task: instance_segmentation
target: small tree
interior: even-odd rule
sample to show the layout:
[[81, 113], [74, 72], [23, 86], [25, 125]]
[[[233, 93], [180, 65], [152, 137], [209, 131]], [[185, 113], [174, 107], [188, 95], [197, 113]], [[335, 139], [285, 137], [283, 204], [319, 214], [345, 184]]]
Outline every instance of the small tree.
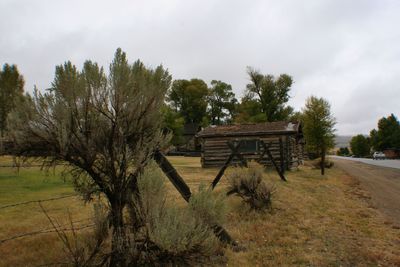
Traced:
[[336, 154], [339, 156], [348, 156], [350, 153], [349, 149], [347, 148], [349, 147], [340, 147]]
[[353, 137], [352, 138], [350, 142], [350, 147], [353, 154], [358, 157], [364, 157], [369, 155], [370, 153], [370, 143], [368, 138], [367, 138], [363, 135], [360, 134]]
[[23, 96], [24, 79], [19, 73], [16, 65], [4, 64], [3, 68], [0, 72], [0, 134], [3, 138], [7, 127], [7, 117], [10, 112], [14, 109], [20, 100], [22, 100]]
[[139, 60], [129, 65], [125, 53], [118, 49], [111, 65], [108, 77], [96, 63], [86, 60], [82, 71], [78, 71], [76, 67], [69, 62], [57, 67], [52, 88], [43, 94], [36, 90], [34, 94], [32, 106], [21, 106], [12, 118], [12, 131], [19, 155], [43, 154], [52, 162], [63, 161], [69, 163], [76, 188], [88, 197], [96, 193], [104, 195], [108, 202], [110, 211], [110, 223], [112, 227], [112, 253], [109, 266], [122, 266], [126, 264], [124, 252], [127, 246], [126, 229], [123, 212], [132, 194], [137, 194], [137, 180], [143, 169], [148, 163], [154, 150], [167, 142], [166, 138], [160, 131], [161, 116], [159, 111], [164, 102], [164, 96], [170, 85], [171, 77], [161, 65], [154, 69], [148, 69]]
[[318, 154], [321, 158], [321, 174], [324, 175], [325, 170], [325, 157], [326, 153], [329, 149], [334, 147], [334, 130], [335, 120], [331, 114], [330, 109], [330, 105], [325, 99], [312, 96], [306, 100], [305, 107], [302, 112], [303, 129], [305, 137], [306, 143], [306, 147], [309, 152], [313, 152]]

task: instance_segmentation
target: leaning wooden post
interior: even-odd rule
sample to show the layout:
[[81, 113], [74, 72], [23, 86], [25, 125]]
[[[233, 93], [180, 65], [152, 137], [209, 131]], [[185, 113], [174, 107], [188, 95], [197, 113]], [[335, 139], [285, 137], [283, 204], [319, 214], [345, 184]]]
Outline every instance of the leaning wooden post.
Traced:
[[285, 158], [286, 158], [284, 153], [283, 142], [281, 136], [279, 139], [280, 156], [280, 167], [282, 174], [284, 174], [285, 168]]
[[[218, 184], [226, 169], [227, 169], [234, 157], [237, 153], [241, 144], [240, 140], [237, 145], [233, 144], [229, 142], [227, 143], [230, 148], [231, 148], [232, 152], [221, 169], [220, 170], [217, 175], [213, 181], [211, 185], [211, 189], [213, 190], [217, 184]], [[238, 158], [241, 160], [243, 159]]]
[[262, 141], [260, 141], [260, 142], [264, 149], [264, 153], [266, 153], [274, 166], [280, 177], [283, 181], [287, 181], [284, 175], [281, 171], [279, 167], [273, 157], [270, 151], [268, 146]]
[[291, 158], [291, 146], [290, 137], [288, 136], [286, 136], [286, 148], [285, 146], [286, 154], [285, 152], [286, 158], [286, 162], [285, 166], [286, 170], [290, 171], [291, 161], [292, 161]]
[[[189, 187], [173, 166], [171, 164], [168, 160], [159, 150], [154, 152], [154, 159], [165, 174], [184, 199], [188, 202], [191, 196], [191, 192]], [[221, 241], [236, 247], [238, 244], [221, 225], [213, 225], [212, 228], [214, 232], [219, 239]]]
[[183, 179], [176, 170], [167, 159], [161, 152], [157, 150], [154, 154], [154, 159], [170, 181], [179, 192], [184, 199], [188, 202], [191, 196], [191, 192], [190, 189]]

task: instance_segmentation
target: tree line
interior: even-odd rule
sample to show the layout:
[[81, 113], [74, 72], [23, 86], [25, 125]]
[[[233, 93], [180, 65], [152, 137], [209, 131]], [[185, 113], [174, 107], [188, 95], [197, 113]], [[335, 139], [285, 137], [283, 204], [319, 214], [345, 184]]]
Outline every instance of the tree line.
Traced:
[[[174, 80], [167, 92], [166, 99], [162, 109], [164, 127], [172, 131], [174, 135], [173, 143], [178, 144], [182, 141], [180, 137], [182, 133], [184, 124], [194, 123], [204, 127], [210, 125], [219, 125], [235, 123], [250, 123], [267, 122], [292, 119], [294, 114], [292, 107], [287, 104], [290, 98], [289, 94], [293, 83], [293, 78], [285, 73], [276, 77], [272, 75], [264, 75], [252, 68], [248, 68], [247, 72], [250, 82], [246, 87], [244, 97], [239, 101], [236, 96], [231, 85], [219, 80], [212, 80], [209, 86], [203, 79], [194, 78], [189, 80], [182, 79]], [[24, 78], [19, 72], [16, 65], [5, 64], [0, 72], [0, 125], [1, 135], [4, 136], [7, 126], [7, 116], [18, 102], [29, 96], [24, 94]]]
[[373, 151], [383, 151], [389, 149], [400, 150], [400, 123], [397, 117], [393, 114], [386, 117], [382, 117], [377, 124], [377, 129], [372, 129], [368, 135], [359, 134], [352, 137], [350, 143], [350, 147], [351, 151], [346, 147], [340, 148], [337, 152], [338, 155], [346, 156], [352, 154], [358, 157], [369, 157]]
[[218, 80], [212, 80], [209, 87], [205, 81], [195, 78], [188, 80], [175, 80], [167, 93], [166, 102], [164, 106], [164, 127], [172, 131], [174, 136], [172, 141], [174, 145], [178, 145], [184, 141], [181, 137], [184, 125], [190, 123], [197, 124], [203, 127], [210, 125], [219, 125], [237, 123], [248, 123], [267, 122], [283, 120], [290, 120], [294, 109], [287, 104], [290, 97], [289, 93], [293, 82], [292, 77], [286, 74], [275, 77], [272, 75], [264, 75], [252, 68], [248, 68], [247, 72], [250, 82], [246, 87], [244, 95], [240, 101], [236, 98], [231, 85], [225, 82]]
[[[264, 74], [248, 66], [247, 71], [249, 82], [246, 86], [243, 97], [239, 101], [236, 96], [231, 85], [223, 81], [217, 80], [212, 80], [209, 86], [203, 79], [194, 78], [189, 80], [183, 79], [178, 79], [171, 82], [166, 91], [164, 100], [160, 102], [161, 126], [165, 131], [172, 133], [171, 144], [176, 146], [184, 144], [183, 132], [185, 124], [194, 124], [204, 127], [211, 125], [218, 125], [240, 123], [255, 123], [279, 121], [302, 121], [303, 129], [306, 140], [306, 149], [310, 155], [324, 159], [324, 155], [334, 146], [334, 131], [335, 120], [330, 111], [330, 104], [325, 99], [312, 96], [307, 99], [304, 108], [300, 111], [294, 112], [293, 108], [288, 103], [293, 82], [293, 78], [287, 74], [282, 74], [276, 77], [270, 74]], [[2, 137], [7, 130], [7, 115], [22, 101], [32, 101], [30, 94], [23, 94], [24, 79], [15, 65], [5, 64], [0, 74], [0, 128]], [[61, 76], [57, 72], [62, 70], [56, 68], [56, 75]], [[56, 84], [68, 81], [59, 80]], [[76, 86], [72, 83], [69, 88]], [[164, 95], [159, 97], [164, 99]], [[52, 86], [56, 85], [54, 81]]]

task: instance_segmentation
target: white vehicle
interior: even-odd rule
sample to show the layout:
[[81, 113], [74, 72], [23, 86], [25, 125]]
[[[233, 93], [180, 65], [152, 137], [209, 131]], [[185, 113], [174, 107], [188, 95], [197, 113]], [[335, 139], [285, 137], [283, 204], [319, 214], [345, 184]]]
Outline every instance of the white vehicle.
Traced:
[[375, 160], [384, 159], [386, 158], [384, 153], [382, 152], [374, 152], [373, 155], [373, 159]]

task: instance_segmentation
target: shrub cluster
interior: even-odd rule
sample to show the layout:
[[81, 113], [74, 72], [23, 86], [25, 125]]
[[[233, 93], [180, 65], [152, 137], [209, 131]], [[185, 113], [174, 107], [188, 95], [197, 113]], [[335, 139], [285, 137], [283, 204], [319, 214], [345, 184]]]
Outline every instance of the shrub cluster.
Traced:
[[271, 206], [271, 198], [273, 193], [273, 189], [264, 182], [262, 178], [262, 170], [254, 168], [250, 168], [246, 169], [238, 169], [233, 172], [228, 177], [229, 184], [228, 191], [227, 195], [235, 194], [241, 197], [252, 209], [257, 210], [265, 210]]
[[[313, 168], [317, 169], [321, 169], [321, 160], [320, 158], [312, 161], [311, 160], [311, 164]], [[334, 166], [334, 162], [327, 160], [325, 160], [325, 168], [332, 168]]]
[[139, 214], [143, 222], [140, 228], [135, 231], [136, 235], [136, 239], [145, 240], [142, 244], [135, 242], [139, 252], [139, 258], [135, 261], [144, 264], [187, 264], [196, 262], [200, 262], [219, 252], [219, 243], [212, 229], [214, 224], [223, 222], [226, 215], [226, 206], [224, 201], [224, 197], [213, 193], [204, 186], [200, 186], [198, 192], [192, 195], [188, 205], [178, 207], [169, 205], [166, 201], [167, 196], [166, 188], [164, 183], [165, 179], [155, 166], [150, 165], [145, 171], [138, 181], [139, 189], [139, 196], [131, 203], [136, 203], [130, 207], [130, 214]]
[[[213, 231], [213, 225], [224, 222], [227, 211], [224, 195], [214, 193], [205, 186], [201, 185], [197, 193], [193, 194], [188, 205], [176, 206], [173, 202], [170, 206], [167, 202], [167, 190], [164, 183], [165, 179], [155, 164], [149, 164], [138, 180], [138, 194], [132, 194], [125, 217], [128, 226], [123, 246], [124, 250], [123, 258], [124, 266], [150, 266], [206, 264], [210, 258], [221, 254], [222, 250], [220, 244]], [[109, 226], [110, 215], [107, 206], [98, 201], [95, 205], [93, 231], [88, 231], [83, 235], [78, 235], [75, 231], [71, 235], [59, 229], [48, 216], [64, 245], [65, 256], [63, 261], [72, 266], [100, 266], [109, 263], [111, 252], [111, 230]]]

